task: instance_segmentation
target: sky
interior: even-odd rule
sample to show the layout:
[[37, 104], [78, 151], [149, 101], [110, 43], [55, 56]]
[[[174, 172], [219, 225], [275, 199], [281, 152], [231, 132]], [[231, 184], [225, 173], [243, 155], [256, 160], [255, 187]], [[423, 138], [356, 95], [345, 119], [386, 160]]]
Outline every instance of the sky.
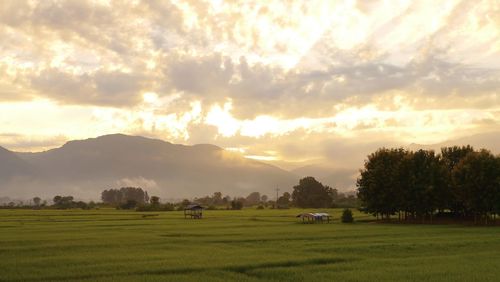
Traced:
[[247, 157], [271, 161], [303, 162], [330, 159], [348, 159], [350, 151], [399, 144], [431, 144], [465, 136], [500, 130], [500, 0], [458, 1], [377, 1], [222, 1], [181, 0], [161, 1], [34, 1], [2, 0], [0, 8], [0, 145], [15, 151], [40, 151], [60, 146], [69, 140], [90, 138], [113, 133], [140, 135], [183, 144], [211, 143], [243, 154]]

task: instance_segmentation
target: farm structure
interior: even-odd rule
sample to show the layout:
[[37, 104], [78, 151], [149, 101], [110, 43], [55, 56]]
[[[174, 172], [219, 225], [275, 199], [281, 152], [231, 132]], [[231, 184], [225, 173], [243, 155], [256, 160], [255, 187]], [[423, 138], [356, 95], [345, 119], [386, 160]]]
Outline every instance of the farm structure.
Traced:
[[187, 206], [186, 206], [184, 210], [184, 217], [187, 218], [189, 217], [193, 219], [202, 219], [203, 207], [197, 204], [192, 204]]
[[303, 223], [329, 223], [331, 219], [331, 215], [330, 215], [327, 213], [302, 213], [300, 214], [295, 217], [300, 218], [301, 218]]

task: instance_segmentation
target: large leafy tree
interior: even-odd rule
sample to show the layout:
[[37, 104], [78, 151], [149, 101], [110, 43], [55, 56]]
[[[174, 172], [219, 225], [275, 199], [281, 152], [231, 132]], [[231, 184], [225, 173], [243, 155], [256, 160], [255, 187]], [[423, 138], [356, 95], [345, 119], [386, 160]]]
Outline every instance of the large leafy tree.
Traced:
[[325, 186], [320, 182], [313, 177], [305, 177], [299, 181], [299, 185], [293, 186], [292, 199], [293, 203], [298, 207], [305, 208], [318, 208], [331, 207], [332, 203], [332, 199], [331, 196], [332, 192], [332, 188]]
[[388, 218], [391, 215], [401, 210], [401, 202], [402, 192], [400, 188], [398, 176], [398, 170], [404, 157], [408, 155], [407, 151], [401, 148], [397, 149], [390, 149], [382, 148], [371, 154], [365, 162], [364, 169], [361, 170], [360, 175], [357, 181], [358, 193], [358, 197], [361, 201], [362, 205], [362, 209], [366, 212]]
[[468, 145], [466, 146], [457, 146], [447, 147], [441, 148], [441, 155], [444, 163], [447, 167], [450, 172], [451, 172], [456, 165], [469, 153], [474, 152], [474, 148], [472, 146]]
[[446, 195], [442, 195], [443, 199], [447, 200], [447, 208], [451, 210], [454, 214], [462, 214], [466, 211], [462, 201], [458, 197], [456, 193], [457, 189], [454, 185], [452, 179], [452, 172], [453, 170], [467, 154], [474, 152], [474, 148], [469, 145], [465, 146], [459, 146], [445, 147], [441, 149], [441, 155], [443, 163], [447, 169], [447, 173], [446, 180], [448, 187]]
[[448, 194], [448, 188], [446, 180], [446, 169], [440, 158], [432, 151], [418, 150], [420, 151], [408, 153], [403, 159], [397, 171], [400, 196], [396, 198], [400, 200], [400, 209], [406, 213], [423, 218], [427, 215], [432, 216], [435, 210], [443, 210], [446, 206], [446, 198]]
[[260, 193], [258, 192], [252, 192], [247, 196], [245, 201], [246, 205], [251, 206], [259, 204], [261, 197]]
[[286, 192], [282, 195], [282, 196], [278, 198], [277, 203], [277, 208], [288, 208], [290, 204], [290, 201], [291, 197], [290, 193]]
[[41, 198], [37, 196], [38, 197], [34, 197], [33, 200], [35, 206], [38, 207], [39, 207], [41, 202]]
[[68, 209], [74, 207], [75, 202], [72, 200], [74, 200], [73, 196], [60, 196], [58, 195], [53, 198], [54, 206], [55, 207], [59, 209]]
[[488, 219], [488, 214], [495, 212], [498, 207], [498, 202], [500, 190], [500, 167], [498, 159], [487, 150], [480, 150], [482, 151], [469, 153], [453, 168], [452, 175], [453, 184], [456, 190], [456, 195], [465, 208], [465, 213], [469, 215], [473, 215], [475, 220], [479, 217]]
[[138, 204], [143, 204], [149, 201], [149, 197], [145, 191], [141, 188], [129, 187], [124, 187], [120, 189], [114, 189], [104, 190], [101, 194], [101, 198], [103, 202], [109, 204], [118, 205], [123, 204], [130, 200], [134, 201]]

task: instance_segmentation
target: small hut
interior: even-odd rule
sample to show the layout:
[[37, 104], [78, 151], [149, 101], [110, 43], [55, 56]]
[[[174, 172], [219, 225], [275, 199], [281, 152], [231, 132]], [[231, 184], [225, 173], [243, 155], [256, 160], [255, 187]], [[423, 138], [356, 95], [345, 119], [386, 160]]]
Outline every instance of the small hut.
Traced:
[[301, 218], [303, 223], [329, 223], [331, 218], [331, 216], [327, 213], [303, 213], [296, 216], [297, 218]]
[[201, 219], [202, 217], [203, 207], [197, 204], [191, 204], [187, 206], [186, 206], [184, 210], [184, 214], [185, 218], [189, 217], [193, 219]]
[[301, 218], [303, 223], [314, 223], [314, 215], [311, 213], [304, 213], [297, 215], [297, 218]]

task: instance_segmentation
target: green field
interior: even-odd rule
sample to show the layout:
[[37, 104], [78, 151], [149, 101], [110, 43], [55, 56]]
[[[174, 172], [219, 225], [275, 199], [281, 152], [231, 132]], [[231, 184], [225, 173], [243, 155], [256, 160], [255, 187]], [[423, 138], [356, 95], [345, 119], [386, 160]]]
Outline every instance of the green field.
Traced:
[[[101, 209], [92, 211], [20, 210], [0, 210], [0, 281], [253, 281], [500, 281], [500, 227], [471, 227], [456, 225], [428, 225], [384, 224], [359, 221], [353, 224], [339, 224], [340, 210], [330, 210], [336, 220], [331, 224], [300, 224], [294, 216], [301, 210], [275, 210], [205, 211], [203, 220], [185, 220], [180, 212], [156, 212], [158, 216], [142, 217], [145, 213]], [[355, 213], [355, 220], [368, 220], [368, 216]]]

